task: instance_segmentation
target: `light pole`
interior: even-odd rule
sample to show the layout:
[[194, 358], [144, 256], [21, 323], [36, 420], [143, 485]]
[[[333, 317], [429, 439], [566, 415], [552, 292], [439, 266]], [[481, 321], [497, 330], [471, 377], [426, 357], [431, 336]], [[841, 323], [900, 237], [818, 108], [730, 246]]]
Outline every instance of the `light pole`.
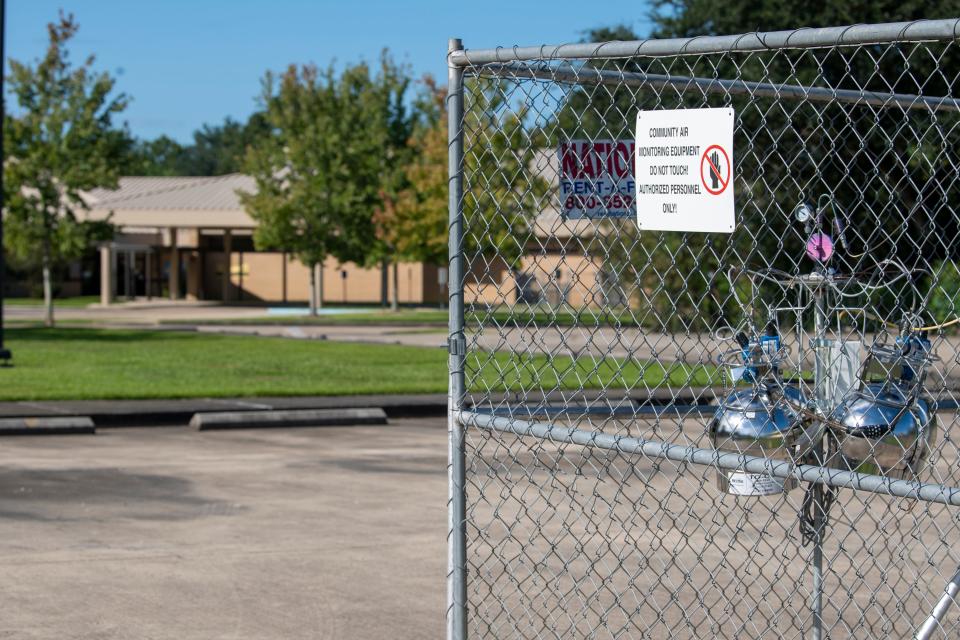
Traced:
[[5, 161], [5, 155], [3, 151], [3, 124], [5, 117], [5, 98], [4, 89], [5, 61], [4, 49], [5, 39], [5, 0], [0, 0], [0, 362], [8, 366], [13, 354], [5, 347], [4, 340], [3, 314], [5, 279], [5, 264], [3, 242], [3, 165]]

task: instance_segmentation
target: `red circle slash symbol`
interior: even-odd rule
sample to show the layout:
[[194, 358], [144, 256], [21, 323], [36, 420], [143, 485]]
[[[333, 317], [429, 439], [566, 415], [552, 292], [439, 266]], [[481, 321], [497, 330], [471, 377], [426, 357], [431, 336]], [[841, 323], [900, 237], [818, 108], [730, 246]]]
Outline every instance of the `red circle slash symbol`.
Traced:
[[702, 155], [700, 168], [702, 183], [707, 192], [713, 195], [719, 195], [724, 192], [730, 182], [731, 172], [731, 164], [727, 152], [719, 145], [710, 145]]

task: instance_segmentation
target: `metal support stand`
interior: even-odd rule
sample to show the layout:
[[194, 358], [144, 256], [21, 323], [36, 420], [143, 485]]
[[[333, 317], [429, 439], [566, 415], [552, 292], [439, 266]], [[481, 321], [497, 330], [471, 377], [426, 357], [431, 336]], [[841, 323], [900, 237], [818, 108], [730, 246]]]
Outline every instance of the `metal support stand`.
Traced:
[[[813, 493], [814, 527], [812, 559], [813, 589], [811, 599], [812, 621], [812, 640], [823, 640], [823, 593], [824, 589], [823, 564], [823, 542], [826, 532], [827, 521], [825, 487], [821, 484], [811, 484], [810, 489]], [[829, 344], [826, 338], [827, 316], [824, 283], [812, 289], [815, 316], [813, 345], [814, 353], [814, 394], [818, 415], [825, 416], [829, 414], [831, 393], [827, 386], [829, 379], [827, 359], [829, 355]], [[823, 442], [824, 427], [820, 425], [817, 430], [816, 443], [813, 452], [817, 464], [821, 465], [825, 464]]]
[[826, 520], [824, 492], [824, 486], [817, 484], [812, 487], [815, 496], [814, 507], [816, 513], [814, 522], [815, 532], [813, 540], [812, 570], [813, 576], [813, 589], [811, 605], [812, 613], [812, 639], [817, 640], [823, 640], [823, 620], [822, 616], [823, 606], [823, 539], [825, 534]]
[[917, 632], [915, 636], [915, 640], [930, 640], [935, 630], [939, 628], [947, 611], [960, 593], [960, 571], [957, 573], [948, 584], [943, 594], [931, 614]]

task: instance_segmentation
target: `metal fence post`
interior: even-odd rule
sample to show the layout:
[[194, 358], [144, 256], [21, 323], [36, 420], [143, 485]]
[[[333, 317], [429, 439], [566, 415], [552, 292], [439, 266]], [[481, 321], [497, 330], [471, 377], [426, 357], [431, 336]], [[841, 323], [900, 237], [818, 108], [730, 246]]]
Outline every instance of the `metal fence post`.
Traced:
[[450, 39], [448, 47], [448, 93], [447, 98], [449, 161], [449, 266], [448, 270], [449, 320], [449, 371], [448, 426], [449, 448], [448, 459], [448, 553], [447, 596], [447, 640], [463, 640], [467, 637], [466, 626], [466, 556], [465, 469], [464, 427], [456, 417], [463, 406], [465, 342], [464, 338], [463, 217], [463, 69], [450, 61], [449, 54], [463, 49], [461, 39]]
[[[5, 256], [3, 246], [3, 178], [2, 171], [0, 171], [0, 360], [8, 363], [12, 356], [10, 351], [4, 345], [4, 316], [3, 307], [5, 292]], [[4, 64], [5, 24], [5, 0], [0, 0], [0, 65]], [[0, 66], [0, 98], [4, 95], [4, 69]], [[0, 101], [0, 122], [2, 122], [5, 114], [4, 104]], [[2, 127], [0, 129], [0, 157], [6, 157], [2, 154], [3, 142]]]

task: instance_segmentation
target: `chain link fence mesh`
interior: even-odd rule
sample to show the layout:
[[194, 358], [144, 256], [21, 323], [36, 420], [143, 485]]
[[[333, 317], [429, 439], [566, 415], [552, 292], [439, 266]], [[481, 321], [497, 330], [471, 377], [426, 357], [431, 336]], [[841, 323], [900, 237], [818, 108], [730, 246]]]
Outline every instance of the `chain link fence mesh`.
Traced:
[[[463, 114], [453, 114], [463, 151], [455, 160], [462, 177], [452, 243], [462, 264], [452, 301], [462, 294], [463, 327], [452, 326], [452, 366], [465, 386], [453, 399], [453, 420], [464, 429], [455, 446], [464, 457], [463, 487], [451, 482], [462, 503], [467, 636], [480, 638], [911, 638], [930, 615], [960, 564], [960, 511], [955, 506], [960, 479], [956, 422], [960, 372], [960, 336], [948, 322], [960, 316], [960, 217], [960, 128], [957, 23], [951, 20], [936, 37], [912, 37], [908, 25], [848, 44], [843, 29], [793, 45], [789, 34], [770, 46], [744, 47], [737, 37], [710, 51], [703, 39], [666, 43], [648, 55], [649, 42], [611, 56], [609, 43], [566, 58], [562, 50], [462, 52], [453, 65], [462, 78]], [[630, 205], [627, 200], [598, 202], [592, 218], [573, 215], [580, 203], [558, 191], [561, 145], [604, 142], [611, 153], [634, 140], [637, 111], [705, 107], [733, 108], [736, 228], [730, 235], [640, 231], [633, 216], [606, 216], [604, 210]], [[732, 495], [738, 465], [719, 465], [718, 450], [786, 464], [782, 476], [754, 474], [754, 480], [775, 482], [767, 495]], [[799, 465], [850, 473], [852, 486], [797, 480]], [[930, 638], [960, 636], [959, 605], [935, 623]], [[730, 423], [775, 426], [774, 440], [744, 440]], [[817, 255], [816, 233], [830, 236], [830, 259]], [[672, 455], [662, 455], [647, 443], [677, 446]], [[843, 384], [842, 365], [853, 369]]]

